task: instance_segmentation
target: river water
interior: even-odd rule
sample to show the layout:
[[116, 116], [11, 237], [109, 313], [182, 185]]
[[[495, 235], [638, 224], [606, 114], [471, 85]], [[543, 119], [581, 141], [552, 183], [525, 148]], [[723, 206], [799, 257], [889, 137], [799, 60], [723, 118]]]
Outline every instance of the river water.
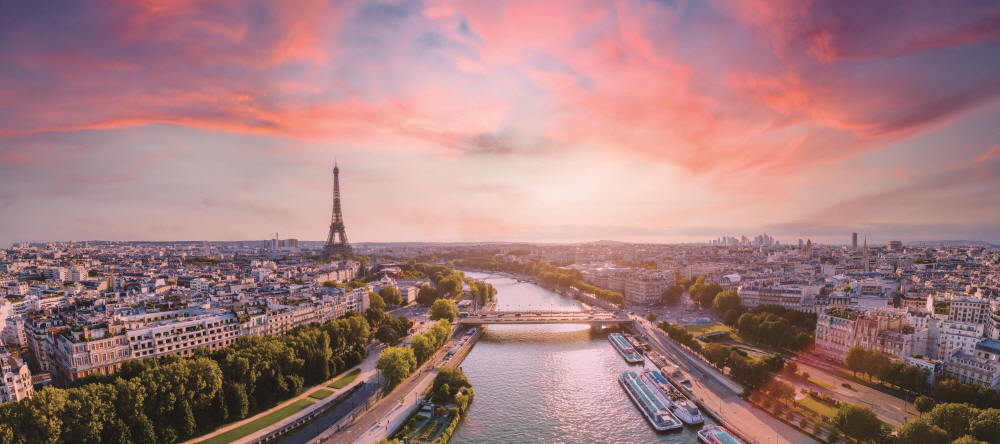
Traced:
[[[683, 429], [666, 433], [656, 433], [616, 381], [622, 371], [640, 369], [626, 363], [607, 341], [607, 333], [597, 333], [586, 325], [491, 325], [461, 365], [475, 389], [475, 399], [451, 444], [561, 443], [697, 443], [697, 427], [687, 426]], [[498, 290], [497, 298], [498, 310], [581, 310], [581, 304], [535, 285], [504, 278], [487, 280]], [[467, 276], [482, 279], [488, 274], [465, 272]]]

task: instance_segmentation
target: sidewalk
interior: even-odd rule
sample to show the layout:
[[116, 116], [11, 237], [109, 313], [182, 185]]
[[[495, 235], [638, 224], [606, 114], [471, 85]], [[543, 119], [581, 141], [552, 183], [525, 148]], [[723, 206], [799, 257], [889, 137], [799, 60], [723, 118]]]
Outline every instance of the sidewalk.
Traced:
[[[438, 368], [455, 363], [457, 359], [451, 359], [447, 364], [442, 360], [449, 350], [462, 340], [462, 336], [454, 336], [454, 329], [452, 338], [412, 375], [397, 386], [395, 390], [384, 398], [381, 403], [356, 420], [354, 424], [333, 436], [336, 443], [350, 443], [361, 442], [374, 443], [386, 437], [397, 429], [413, 410], [415, 403], [419, 402], [421, 395], [432, 383], [437, 374]], [[478, 340], [478, 336], [474, 336], [476, 340], [471, 340], [465, 344], [459, 354], [471, 348]], [[402, 397], [404, 402], [398, 402]]]
[[[353, 442], [356, 444], [373, 444], [378, 442], [383, 439], [387, 439], [395, 431], [402, 427], [413, 412], [418, 409], [422, 398], [420, 394], [432, 384], [436, 373], [426, 373], [423, 378], [419, 381], [412, 391], [406, 395], [403, 402], [399, 404], [364, 434]], [[392, 393], [388, 397], [393, 398]]]
[[[380, 349], [372, 349], [368, 357], [357, 366], [347, 369], [339, 375], [329, 380], [312, 387], [305, 388], [301, 394], [285, 401], [267, 410], [234, 423], [231, 423], [212, 432], [186, 441], [180, 444], [195, 444], [205, 441], [254, 421], [276, 411], [291, 405], [298, 401], [303, 400], [315, 401], [314, 404], [284, 419], [279, 422], [256, 431], [242, 438], [232, 441], [234, 443], [249, 442], [260, 437], [273, 428], [294, 420], [304, 415], [308, 415], [318, 409], [325, 408], [325, 403], [323, 402], [347, 392], [376, 374], [375, 365]], [[341, 389], [335, 389], [327, 386], [358, 367], [363, 371], [349, 384]], [[309, 397], [313, 391], [325, 389], [335, 392], [326, 398], [319, 400]]]

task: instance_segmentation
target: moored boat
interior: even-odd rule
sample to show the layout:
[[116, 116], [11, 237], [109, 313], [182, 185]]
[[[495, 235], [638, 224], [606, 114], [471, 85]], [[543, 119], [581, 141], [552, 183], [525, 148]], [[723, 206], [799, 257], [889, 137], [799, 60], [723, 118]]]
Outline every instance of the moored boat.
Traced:
[[611, 333], [608, 338], [613, 346], [625, 360], [631, 364], [636, 364], [645, 362], [643, 356], [639, 353], [618, 333]]
[[647, 369], [648, 380], [667, 398], [668, 403], [668, 407], [673, 414], [682, 421], [687, 424], [700, 424], [705, 421], [697, 406], [682, 393], [669, 383], [667, 379], [658, 371], [650, 371]]
[[714, 425], [707, 425], [697, 432], [699, 439], [706, 444], [745, 444], [744, 441], [737, 438], [725, 428]]
[[621, 373], [618, 379], [623, 388], [652, 426], [658, 431], [664, 431], [681, 428], [683, 424], [668, 409], [665, 398], [656, 390], [650, 387], [645, 379], [639, 373], [630, 371]]

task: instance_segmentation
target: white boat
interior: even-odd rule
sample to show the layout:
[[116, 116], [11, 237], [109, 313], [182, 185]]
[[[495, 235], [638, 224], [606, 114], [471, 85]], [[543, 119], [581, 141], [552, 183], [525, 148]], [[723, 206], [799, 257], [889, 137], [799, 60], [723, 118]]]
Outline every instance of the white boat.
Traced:
[[697, 406], [682, 393], [671, 385], [663, 375], [656, 371], [650, 371], [647, 369], [648, 378], [659, 391], [665, 395], [668, 401], [668, 407], [674, 415], [687, 424], [700, 424], [705, 421]]
[[613, 346], [626, 361], [631, 364], [636, 364], [643, 363], [644, 359], [641, 354], [637, 352], [621, 334], [617, 333], [613, 333], [608, 336], [609, 341]]
[[697, 432], [699, 440], [707, 444], [746, 444], [724, 428], [716, 425], [707, 425]]
[[683, 423], [668, 410], [665, 397], [658, 391], [650, 387], [647, 378], [635, 372], [628, 371], [620, 374], [618, 379], [623, 388], [652, 426], [658, 431], [666, 431], [683, 427]]

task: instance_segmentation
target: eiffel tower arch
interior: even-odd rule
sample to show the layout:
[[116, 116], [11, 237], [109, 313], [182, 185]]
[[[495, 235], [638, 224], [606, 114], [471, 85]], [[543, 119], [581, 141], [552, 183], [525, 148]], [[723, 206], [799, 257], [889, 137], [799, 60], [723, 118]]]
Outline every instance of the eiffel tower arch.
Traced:
[[333, 170], [334, 183], [333, 209], [331, 223], [328, 238], [325, 245], [322, 258], [324, 261], [340, 257], [347, 259], [355, 259], [355, 255], [347, 239], [343, 217], [341, 211], [341, 205], [339, 185], [339, 169], [336, 164]]

